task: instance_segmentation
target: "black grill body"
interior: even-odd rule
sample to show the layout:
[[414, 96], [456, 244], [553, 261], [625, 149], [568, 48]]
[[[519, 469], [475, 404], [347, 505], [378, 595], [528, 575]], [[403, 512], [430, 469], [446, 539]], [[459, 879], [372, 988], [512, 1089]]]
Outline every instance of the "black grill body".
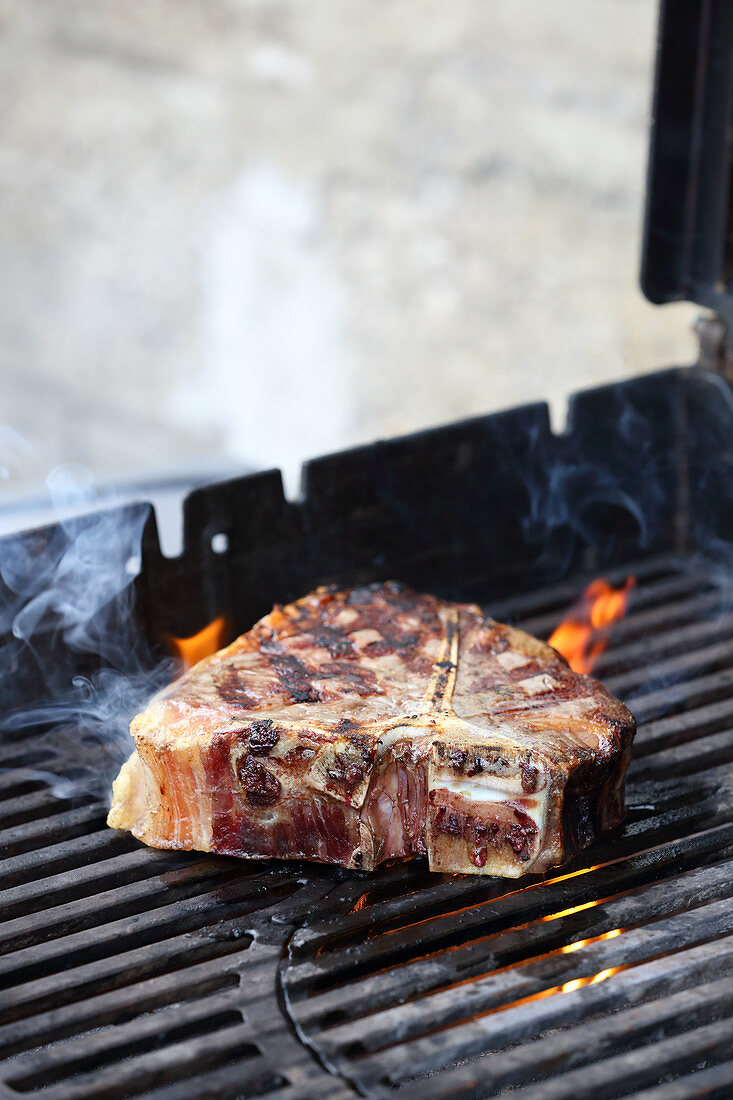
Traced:
[[[310, 462], [300, 502], [285, 501], [278, 474], [268, 473], [196, 490], [184, 504], [185, 551], [174, 561], [161, 556], [151, 507], [142, 505], [6, 539], [0, 546], [4, 734], [0, 751], [0, 1097], [89, 1100], [107, 1098], [432, 1096], [611, 1097], [728, 1097], [733, 1091], [733, 590], [730, 565], [733, 530], [733, 397], [725, 381], [695, 370], [677, 370], [577, 395], [564, 434], [553, 435], [541, 404]], [[186, 637], [224, 614], [232, 637], [272, 607], [316, 586], [395, 578], [448, 598], [478, 600], [493, 614], [546, 638], [591, 577], [599, 573], [618, 583], [636, 575], [627, 618], [617, 626], [595, 672], [631, 707], [639, 723], [624, 826], [562, 870], [517, 881], [431, 874], [419, 859], [363, 874], [311, 864], [245, 861], [151, 850], [105, 827], [106, 799], [47, 773], [79, 776], [87, 749], [82, 714], [89, 688], [113, 668], [121, 681], [146, 675], [169, 650], [169, 636]], [[88, 575], [105, 562], [119, 583], [108, 599], [74, 588], [66, 561], [81, 546]], [[29, 642], [18, 627], [34, 598], [40, 610]], [[64, 577], [63, 598], [37, 601]], [[87, 599], [93, 626], [79, 633]], [[65, 699], [62, 722], [53, 703]]]

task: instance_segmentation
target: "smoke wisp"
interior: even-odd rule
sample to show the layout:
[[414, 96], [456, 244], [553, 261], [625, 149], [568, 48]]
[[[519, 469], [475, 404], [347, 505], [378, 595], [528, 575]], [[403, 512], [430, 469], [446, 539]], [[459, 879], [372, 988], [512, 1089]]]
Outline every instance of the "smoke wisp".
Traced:
[[[74, 517], [39, 531], [23, 532], [3, 540], [0, 556], [0, 658], [4, 672], [0, 688], [6, 748], [27, 778], [42, 778], [60, 798], [82, 793], [106, 797], [113, 777], [132, 748], [128, 723], [155, 690], [174, 676], [174, 660], [156, 660], [135, 613], [136, 577], [140, 570], [143, 532], [150, 514], [150, 505], [132, 505]], [[93, 489], [76, 471], [62, 470], [50, 477], [49, 486], [58, 506], [79, 503], [95, 504]], [[33, 733], [33, 763], [23, 769], [23, 744]]]

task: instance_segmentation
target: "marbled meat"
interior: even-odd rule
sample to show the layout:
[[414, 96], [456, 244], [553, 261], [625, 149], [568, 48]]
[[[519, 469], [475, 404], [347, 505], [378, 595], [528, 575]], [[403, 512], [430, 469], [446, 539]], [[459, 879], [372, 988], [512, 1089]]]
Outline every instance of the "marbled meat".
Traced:
[[288, 606], [278, 606], [231, 645], [200, 662], [152, 701], [130, 726], [136, 749], [116, 779], [108, 822], [159, 848], [193, 849], [243, 857], [305, 858], [368, 871], [387, 859], [423, 855], [435, 871], [517, 876], [554, 867], [624, 818], [623, 786], [636, 725], [629, 711], [592, 678], [574, 673], [556, 651], [520, 630], [492, 621], [477, 606], [446, 602], [393, 582], [340, 590], [321, 588]]

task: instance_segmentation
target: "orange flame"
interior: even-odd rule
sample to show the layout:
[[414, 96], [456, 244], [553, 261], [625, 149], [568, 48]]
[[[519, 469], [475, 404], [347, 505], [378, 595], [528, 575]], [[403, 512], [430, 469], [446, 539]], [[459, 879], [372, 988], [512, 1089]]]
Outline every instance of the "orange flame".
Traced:
[[[613, 967], [590, 976], [572, 980], [563, 984], [560, 988], [560, 992], [569, 992], [586, 985], [594, 984], [603, 981], [619, 972], [624, 967]], [[580, 949], [587, 945], [601, 941], [614, 938], [622, 934], [623, 929], [619, 928], [589, 939], [576, 941], [561, 948], [561, 953], [569, 953]]]
[[222, 615], [218, 617], [197, 633], [187, 638], [178, 638], [171, 636], [169, 642], [173, 653], [181, 659], [186, 668], [190, 668], [204, 658], [216, 652], [224, 643], [226, 631], [226, 617]]
[[[626, 969], [630, 963], [606, 969], [593, 975], [574, 979], [523, 999], [522, 1003], [537, 999], [541, 999], [559, 993], [569, 993], [585, 986], [599, 983]], [[579, 950], [588, 945], [618, 937], [623, 933], [624, 929], [618, 928], [591, 938], [575, 941], [560, 948], [559, 953], [570, 953]], [[542, 920], [551, 920], [560, 914], [554, 914]], [[600, 903], [590, 903], [595, 906]], [[582, 905], [579, 909], [586, 908]], [[578, 909], [567, 911], [574, 912]]]
[[573, 991], [584, 986], [594, 984], [603, 981], [624, 969], [623, 967], [615, 967], [603, 971], [595, 975], [588, 977], [573, 980], [562, 985], [559, 991], [564, 993]]
[[558, 626], [549, 639], [549, 644], [564, 656], [574, 671], [587, 674], [591, 671], [598, 657], [605, 650], [611, 625], [624, 617], [630, 590], [636, 581], [631, 575], [622, 587], [615, 589], [604, 580], [599, 578], [591, 582], [566, 619]]
[[[581, 987], [603, 981], [624, 969], [624, 965], [604, 970], [596, 974], [571, 980], [550, 990], [543, 991], [535, 996], [539, 998], [558, 992], [571, 992]], [[566, 954], [575, 952], [591, 944], [619, 937], [623, 932], [624, 928], [617, 928], [596, 936], [571, 942], [559, 948], [559, 953]], [[600, 905], [602, 901], [591, 901], [568, 909], [553, 913], [541, 918], [541, 922], [549, 922]]]

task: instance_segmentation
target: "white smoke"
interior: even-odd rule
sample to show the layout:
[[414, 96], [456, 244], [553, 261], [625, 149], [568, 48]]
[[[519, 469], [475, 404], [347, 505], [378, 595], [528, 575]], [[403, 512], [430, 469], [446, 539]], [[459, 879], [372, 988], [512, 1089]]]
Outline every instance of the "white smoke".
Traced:
[[[174, 661], [156, 660], [135, 615], [136, 577], [140, 569], [143, 532], [152, 508], [143, 504], [74, 516], [49, 527], [5, 537], [0, 548], [0, 661], [5, 672], [0, 682], [4, 740], [11, 744], [14, 763], [22, 762], [24, 749], [32, 743], [34, 764], [23, 775], [45, 778], [60, 797], [81, 792], [105, 794], [115, 773], [133, 747], [128, 731], [129, 720], [154, 690], [173, 675]], [[61, 466], [50, 474], [47, 482], [52, 501], [60, 511], [71, 506], [91, 507], [97, 499], [87, 470]]]

